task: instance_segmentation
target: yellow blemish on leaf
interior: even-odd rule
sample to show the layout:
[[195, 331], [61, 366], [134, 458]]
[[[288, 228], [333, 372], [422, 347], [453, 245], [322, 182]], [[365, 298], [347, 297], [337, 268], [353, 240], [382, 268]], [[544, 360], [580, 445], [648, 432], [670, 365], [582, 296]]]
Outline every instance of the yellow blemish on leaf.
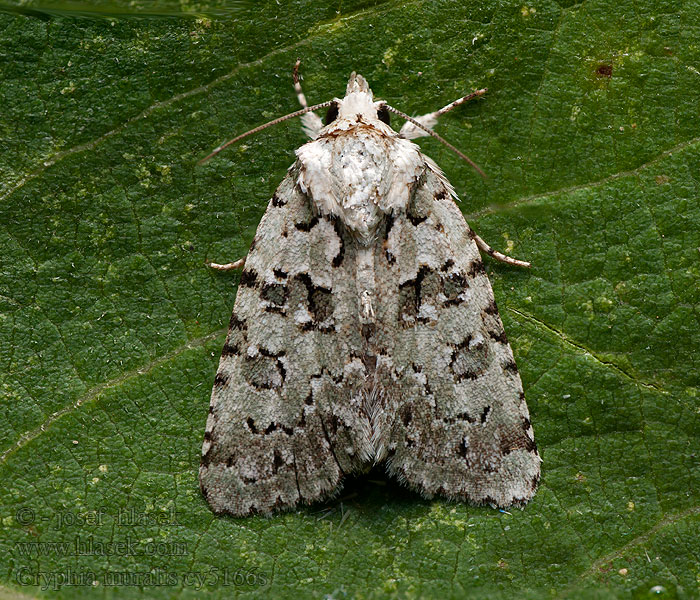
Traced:
[[[384, 53], [382, 59], [382, 63], [389, 67], [393, 67], [394, 59], [396, 55], [396, 45], [392, 48], [388, 48]], [[396, 39], [395, 41], [397, 45], [401, 42], [401, 39]]]
[[155, 168], [160, 172], [164, 183], [168, 184], [172, 183], [171, 170], [170, 165], [159, 165]]
[[521, 6], [521, 14], [524, 18], [528, 18], [535, 14], [536, 12], [536, 8], [532, 7], [523, 6], [522, 8]]
[[597, 310], [603, 312], [608, 312], [613, 308], [614, 302], [608, 298], [603, 296], [601, 296], [595, 299], [595, 305]]

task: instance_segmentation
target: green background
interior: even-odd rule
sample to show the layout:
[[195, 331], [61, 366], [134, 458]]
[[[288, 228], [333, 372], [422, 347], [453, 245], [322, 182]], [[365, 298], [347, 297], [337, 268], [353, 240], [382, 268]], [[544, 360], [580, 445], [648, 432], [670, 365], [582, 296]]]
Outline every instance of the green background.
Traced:
[[[700, 263], [700, 102], [700, 3], [643, 0], [376, 2], [337, 2], [192, 3], [4, 4], [0, 26], [0, 596], [198, 598], [202, 597], [427, 598], [700, 598]], [[214, 517], [198, 491], [197, 470], [211, 387], [239, 276], [210, 272], [203, 263], [243, 257], [270, 197], [305, 137], [294, 120], [250, 138], [201, 167], [195, 163], [223, 140], [297, 108], [289, 73], [298, 56], [311, 104], [342, 94], [352, 69], [367, 77], [376, 96], [413, 115], [433, 110], [477, 87], [489, 87], [489, 94], [442, 119], [437, 130], [476, 161], [490, 176], [485, 181], [432, 138], [419, 143], [442, 166], [462, 198], [461, 208], [474, 229], [497, 249], [534, 263], [531, 272], [486, 260], [499, 306], [519, 366], [544, 467], [542, 484], [530, 505], [507, 512], [420, 498], [385, 478], [380, 470], [348, 483], [337, 500], [269, 518]]]

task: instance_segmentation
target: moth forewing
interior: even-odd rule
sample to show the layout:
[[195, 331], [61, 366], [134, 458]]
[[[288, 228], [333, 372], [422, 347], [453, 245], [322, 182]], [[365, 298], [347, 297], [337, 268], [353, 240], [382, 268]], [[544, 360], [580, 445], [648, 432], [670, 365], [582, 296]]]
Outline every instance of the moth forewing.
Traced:
[[[344, 476], [383, 460], [389, 473], [423, 494], [503, 507], [528, 502], [539, 482], [540, 464], [521, 382], [478, 248], [499, 259], [530, 266], [494, 251], [470, 230], [455, 202], [454, 190], [435, 163], [406, 137], [420, 137], [416, 130], [403, 137], [390, 127], [386, 102], [375, 101], [364, 77], [352, 73], [344, 97], [319, 105], [329, 108], [325, 126], [317, 119], [306, 119], [305, 129], [312, 140], [295, 151], [298, 157], [270, 201], [246, 258], [217, 268], [244, 266], [228, 333], [213, 388], [200, 469], [200, 487], [214, 511], [241, 515], [264, 513], [324, 499], [338, 492]], [[460, 103], [459, 99], [440, 111], [411, 120], [415, 129]], [[294, 84], [306, 115], [308, 109], [297, 76]]]

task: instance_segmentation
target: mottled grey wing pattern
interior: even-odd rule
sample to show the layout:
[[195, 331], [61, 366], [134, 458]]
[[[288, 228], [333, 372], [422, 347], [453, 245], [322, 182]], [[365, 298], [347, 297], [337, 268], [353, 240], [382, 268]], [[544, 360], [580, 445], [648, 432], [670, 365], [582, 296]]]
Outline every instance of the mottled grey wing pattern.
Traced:
[[501, 506], [523, 503], [531, 498], [539, 480], [540, 464], [519, 374], [498, 313], [493, 293], [472, 233], [441, 178], [428, 169], [415, 191], [404, 218], [398, 215], [387, 223], [384, 242], [375, 259], [377, 278], [383, 284], [377, 291], [376, 333], [372, 340], [383, 367], [377, 374], [378, 386], [385, 403], [384, 410], [393, 413], [393, 425], [385, 432], [389, 472], [426, 495], [440, 494], [455, 499]]
[[200, 485], [213, 510], [241, 515], [287, 507], [322, 499], [336, 492], [343, 475], [386, 458], [389, 472], [425, 495], [439, 494], [455, 499], [505, 506], [530, 500], [538, 483], [540, 464], [519, 375], [498, 314], [491, 287], [470, 230], [441, 176], [428, 167], [414, 189], [407, 209], [386, 217], [377, 237], [369, 246], [360, 242], [337, 219], [316, 215], [309, 198], [295, 185], [299, 168], [293, 166], [270, 202], [248, 254], [212, 394], [200, 472]]
[[294, 166], [280, 185], [260, 223], [242, 273], [229, 330], [213, 389], [200, 469], [201, 489], [214, 511], [245, 515], [322, 499], [334, 493], [343, 474], [358, 468], [371, 456], [369, 423], [363, 416], [362, 400], [366, 377], [358, 315], [359, 309], [351, 247], [336, 221], [313, 215], [308, 198], [294, 185], [298, 174]]

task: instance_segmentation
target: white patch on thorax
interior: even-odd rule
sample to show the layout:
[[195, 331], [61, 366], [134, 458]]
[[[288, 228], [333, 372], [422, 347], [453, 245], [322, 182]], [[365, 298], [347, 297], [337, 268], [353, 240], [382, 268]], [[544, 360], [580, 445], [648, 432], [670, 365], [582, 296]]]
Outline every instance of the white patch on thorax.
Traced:
[[302, 190], [310, 196], [319, 212], [336, 216], [364, 242], [369, 243], [373, 238], [384, 215], [396, 209], [404, 209], [409, 201], [413, 187], [426, 167], [423, 157], [414, 143], [397, 137], [394, 131], [379, 121], [369, 124], [349, 118], [337, 120], [333, 127], [323, 131], [317, 139], [304, 145], [296, 151], [301, 167], [298, 182]]

